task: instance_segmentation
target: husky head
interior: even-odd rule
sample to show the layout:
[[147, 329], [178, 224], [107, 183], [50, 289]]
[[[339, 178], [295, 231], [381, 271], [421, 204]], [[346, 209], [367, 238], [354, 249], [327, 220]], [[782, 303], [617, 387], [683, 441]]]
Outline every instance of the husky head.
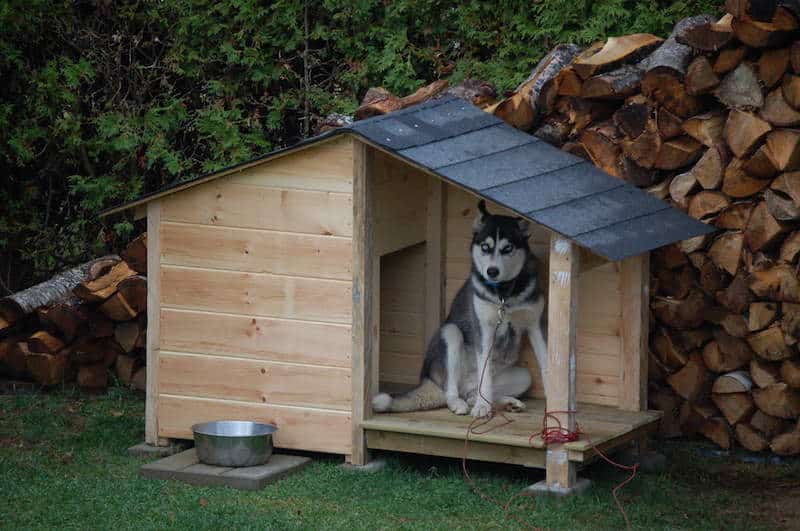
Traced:
[[487, 211], [485, 203], [482, 199], [478, 204], [479, 213], [474, 222], [471, 252], [473, 266], [486, 284], [495, 285], [509, 281], [517, 277], [523, 269], [530, 254], [528, 229], [529, 223], [521, 218], [498, 215], [493, 215]]

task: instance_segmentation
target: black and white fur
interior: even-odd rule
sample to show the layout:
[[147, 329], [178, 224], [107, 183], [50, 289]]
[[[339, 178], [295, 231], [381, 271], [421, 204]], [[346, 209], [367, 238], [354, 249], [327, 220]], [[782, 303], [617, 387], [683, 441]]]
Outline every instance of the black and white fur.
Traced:
[[[539, 286], [536, 268], [537, 262], [528, 245], [528, 223], [520, 218], [489, 214], [483, 201], [478, 204], [479, 214], [474, 223], [471, 247], [472, 269], [470, 276], [457, 293], [445, 322], [430, 341], [421, 373], [420, 386], [398, 397], [382, 393], [373, 398], [372, 405], [376, 412], [394, 412], [433, 409], [447, 405], [452, 412], [460, 415], [470, 413], [477, 418], [490, 414], [493, 402], [512, 408], [524, 408], [524, 404], [517, 399], [532, 385], [528, 369], [517, 366], [523, 334], [530, 339], [543, 376], [546, 370], [547, 349], [541, 323], [544, 309], [544, 298]], [[491, 357], [485, 370], [480, 393], [478, 387], [482, 370], [491, 352]], [[504, 307], [505, 317], [499, 325], [499, 308]]]

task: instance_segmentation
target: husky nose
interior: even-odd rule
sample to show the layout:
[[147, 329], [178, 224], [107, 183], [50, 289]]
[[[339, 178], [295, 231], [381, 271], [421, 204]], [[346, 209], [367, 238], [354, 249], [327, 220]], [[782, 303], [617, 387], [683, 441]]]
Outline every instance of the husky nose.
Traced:
[[487, 274], [490, 278], [494, 279], [495, 278], [499, 275], [499, 269], [496, 267], [489, 267], [487, 270]]

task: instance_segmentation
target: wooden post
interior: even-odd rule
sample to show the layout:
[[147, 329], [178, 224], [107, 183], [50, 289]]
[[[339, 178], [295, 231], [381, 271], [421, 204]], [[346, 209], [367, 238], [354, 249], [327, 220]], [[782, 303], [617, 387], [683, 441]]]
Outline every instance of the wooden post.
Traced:
[[444, 240], [444, 184], [438, 179], [429, 176], [429, 191], [427, 209], [426, 238], [425, 291], [425, 342], [429, 341], [440, 327], [443, 317], [444, 309], [444, 280], [443, 276]]
[[620, 265], [622, 300], [622, 319], [621, 323], [622, 349], [622, 357], [620, 361], [620, 385], [619, 408], [632, 411], [643, 411], [647, 409], [647, 364], [649, 316], [648, 308], [649, 298], [649, 252], [623, 260]]
[[373, 184], [370, 176], [374, 154], [373, 149], [360, 141], [354, 141], [353, 166], [353, 276], [352, 367], [352, 445], [350, 462], [355, 465], [365, 465], [369, 459], [365, 436], [362, 424], [371, 415], [371, 398], [378, 390], [379, 326], [380, 257], [374, 253], [373, 236]]
[[147, 327], [146, 350], [146, 393], [145, 416], [145, 442], [151, 445], [164, 446], [168, 445], [169, 441], [158, 436], [158, 372], [160, 360], [160, 289], [161, 285], [160, 252], [161, 245], [160, 241], [161, 207], [160, 201], [155, 200], [147, 203], [147, 229], [148, 233], [147, 258], [148, 277], [147, 288]]
[[[576, 330], [580, 260], [580, 254], [578, 248], [568, 240], [554, 233], [551, 237], [549, 256], [548, 346], [548, 364], [546, 376], [547, 411], [576, 411]], [[567, 451], [561, 444], [547, 446], [546, 483], [548, 488], [557, 489], [572, 489], [577, 481], [575, 464], [569, 461]], [[563, 427], [571, 431], [576, 429], [576, 415], [572, 413], [555, 413]]]

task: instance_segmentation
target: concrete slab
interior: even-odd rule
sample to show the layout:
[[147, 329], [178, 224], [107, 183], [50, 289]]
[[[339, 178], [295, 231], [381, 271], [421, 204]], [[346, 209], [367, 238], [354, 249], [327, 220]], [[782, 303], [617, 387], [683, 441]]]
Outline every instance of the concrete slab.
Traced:
[[538, 482], [523, 489], [522, 494], [533, 496], [545, 495], [559, 497], [563, 497], [581, 494], [587, 490], [591, 485], [591, 481], [585, 478], [578, 478], [575, 485], [570, 488], [550, 486], [543, 480]]
[[370, 473], [378, 471], [386, 467], [388, 462], [384, 459], [374, 459], [363, 465], [355, 465], [351, 463], [344, 463], [339, 466], [342, 470], [348, 471]]
[[141, 457], [164, 457], [173, 455], [185, 451], [188, 445], [180, 443], [174, 443], [167, 446], [155, 446], [142, 442], [142, 443], [129, 447], [128, 450], [129, 455]]
[[146, 478], [183, 481], [190, 484], [204, 486], [227, 486], [233, 488], [245, 490], [259, 490], [269, 484], [274, 482], [288, 474], [298, 470], [309, 463], [311, 459], [306, 457], [278, 454], [273, 454], [268, 462], [264, 465], [250, 467], [232, 468], [207, 465], [199, 462], [193, 448], [180, 453], [140, 467], [140, 475]]

